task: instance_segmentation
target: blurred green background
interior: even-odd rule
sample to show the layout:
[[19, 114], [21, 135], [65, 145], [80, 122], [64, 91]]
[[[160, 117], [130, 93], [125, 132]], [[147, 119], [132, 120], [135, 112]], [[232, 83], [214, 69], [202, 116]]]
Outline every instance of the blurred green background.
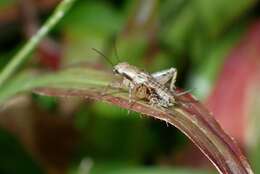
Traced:
[[[192, 93], [204, 102], [216, 116], [220, 123], [229, 134], [237, 139], [251, 163], [255, 172], [260, 171], [259, 165], [260, 155], [259, 131], [257, 125], [259, 115], [260, 79], [255, 77], [260, 76], [260, 24], [259, 15], [260, 3], [256, 0], [219, 0], [215, 1], [203, 0], [78, 0], [62, 20], [41, 43], [35, 52], [30, 55], [32, 59], [24, 64], [24, 69], [36, 69], [43, 72], [55, 71], [72, 66], [89, 66], [108, 70], [112, 68], [104, 59], [91, 50], [91, 48], [99, 49], [115, 63], [117, 63], [116, 55], [117, 51], [121, 61], [126, 61], [151, 72], [173, 67], [178, 69], [177, 86], [184, 89], [193, 89]], [[25, 173], [36, 173], [103, 174], [159, 174], [216, 173], [212, 165], [187, 138], [174, 128], [156, 120], [152, 120], [135, 113], [130, 113], [117, 107], [84, 99], [72, 98], [63, 99], [39, 96], [35, 94], [18, 95], [14, 103], [10, 107], [1, 108], [0, 117], [0, 173], [6, 174]], [[28, 40], [49, 16], [60, 0], [0, 0], [0, 68], [2, 69], [23, 44]]]

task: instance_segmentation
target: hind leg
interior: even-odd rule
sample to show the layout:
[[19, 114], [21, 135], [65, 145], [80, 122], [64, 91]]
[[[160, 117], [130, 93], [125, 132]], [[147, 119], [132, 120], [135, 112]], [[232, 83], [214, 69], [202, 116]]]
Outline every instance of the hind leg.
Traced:
[[163, 85], [164, 85], [170, 81], [170, 90], [173, 91], [175, 90], [175, 84], [177, 76], [177, 70], [175, 68], [171, 68], [169, 69], [153, 73], [152, 75], [156, 80], [158, 82], [162, 84]]

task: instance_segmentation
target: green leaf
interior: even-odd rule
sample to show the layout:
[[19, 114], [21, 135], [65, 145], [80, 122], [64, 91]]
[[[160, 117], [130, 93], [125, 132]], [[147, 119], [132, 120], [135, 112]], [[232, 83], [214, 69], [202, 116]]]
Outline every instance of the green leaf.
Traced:
[[[211, 161], [216, 166], [218, 170], [224, 173], [227, 171], [230, 173], [252, 173], [251, 169], [247, 161], [234, 141], [224, 132], [211, 114], [199, 102], [190, 95], [181, 96], [179, 97], [175, 96], [178, 103], [176, 106], [169, 108], [161, 108], [150, 105], [144, 101], [136, 101], [133, 103], [129, 103], [128, 93], [121, 90], [117, 90], [109, 87], [109, 84], [118, 79], [110, 73], [87, 68], [72, 68], [51, 74], [43, 75], [38, 75], [35, 73], [26, 72], [13, 79], [0, 90], [0, 102], [2, 102], [19, 92], [28, 91], [33, 90], [33, 91], [43, 95], [64, 97], [75, 96], [86, 98], [89, 98], [110, 103], [154, 118], [162, 120], [170, 124], [175, 126], [180, 130], [197, 145], [200, 149]], [[188, 103], [184, 101], [189, 101]]]
[[7, 83], [1, 88], [0, 95], [0, 103], [2, 103], [6, 100], [18, 93], [22, 92], [29, 91], [35, 88], [43, 86], [65, 88], [88, 89], [95, 86], [98, 87], [104, 87], [108, 85], [113, 76], [109, 75], [104, 76], [104, 74], [100, 74], [100, 72], [91, 69], [79, 68], [72, 68], [74, 69], [69, 69], [53, 74], [40, 75], [35, 71], [26, 71], [21, 73]]

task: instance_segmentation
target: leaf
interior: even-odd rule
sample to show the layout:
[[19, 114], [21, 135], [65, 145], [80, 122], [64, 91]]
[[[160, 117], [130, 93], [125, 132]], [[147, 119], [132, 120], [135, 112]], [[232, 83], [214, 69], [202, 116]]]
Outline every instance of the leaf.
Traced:
[[[258, 165], [260, 139], [259, 132], [259, 116], [260, 110], [259, 105], [260, 99], [259, 101], [260, 92], [259, 94], [260, 82], [260, 63], [259, 59], [260, 53], [260, 21], [256, 20], [249, 25], [246, 32], [238, 44], [232, 49], [224, 63], [215, 86], [207, 102], [208, 106], [216, 115], [218, 119], [228, 133], [237, 139], [243, 146], [248, 148], [247, 150], [252, 158], [256, 158], [252, 161], [252, 165], [256, 173], [259, 173], [260, 169]], [[222, 90], [224, 86], [225, 90]], [[233, 116], [235, 116], [235, 120]]]
[[107, 85], [111, 80], [113, 76], [104, 76], [104, 74], [100, 75], [100, 72], [90, 69], [76, 68], [72, 68], [74, 69], [69, 69], [53, 74], [42, 75], [38, 75], [38, 72], [34, 71], [26, 71], [21, 73], [12, 80], [11, 80], [2, 87], [0, 93], [0, 103], [2, 103], [9, 98], [14, 95], [20, 92], [29, 91], [35, 88], [43, 86], [64, 88], [87, 89], [91, 88], [93, 85], [98, 87]]
[[[212, 111], [217, 114], [219, 120], [230, 134], [236, 138], [243, 144], [247, 146], [246, 141], [247, 140], [245, 127], [252, 127], [247, 125], [246, 120], [249, 121], [249, 115], [254, 112], [251, 112], [253, 104], [247, 104], [254, 98], [249, 94], [253, 93], [254, 97], [259, 92], [252, 87], [258, 83], [258, 79], [254, 78], [259, 76], [259, 72], [260, 60], [259, 62], [260, 50], [259, 52], [260, 45], [259, 41], [260, 37], [260, 22], [255, 22], [248, 27], [248, 31], [246, 32], [241, 40], [234, 49], [232, 49], [230, 53], [227, 57], [219, 74], [219, 77], [213, 90], [211, 94], [208, 99], [208, 104]], [[237, 116], [235, 120], [231, 115]], [[225, 90], [222, 88], [225, 87]]]
[[75, 96], [107, 102], [157, 119], [162, 120], [176, 127], [184, 133], [208, 158], [215, 166], [220, 173], [238, 174], [239, 173], [253, 173], [247, 161], [234, 141], [226, 134], [208, 111], [198, 102], [190, 94], [176, 98], [179, 104], [171, 108], [165, 109], [154, 107], [143, 101], [136, 101], [132, 103], [129, 103], [128, 92], [119, 91], [109, 87], [109, 84], [118, 79], [110, 73], [87, 68], [71, 68], [52, 74], [42, 75], [38, 75], [30, 73], [25, 73], [12, 80], [1, 89], [0, 94], [0, 102], [4, 102], [8, 98], [19, 92], [32, 90], [37, 93], [43, 95], [63, 97]]

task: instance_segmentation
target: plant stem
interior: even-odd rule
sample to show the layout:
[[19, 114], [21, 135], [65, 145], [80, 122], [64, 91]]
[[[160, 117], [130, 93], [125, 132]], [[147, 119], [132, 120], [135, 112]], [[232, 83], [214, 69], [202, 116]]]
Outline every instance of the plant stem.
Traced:
[[28, 41], [12, 59], [3, 70], [0, 75], [0, 87], [2, 87], [6, 80], [12, 76], [13, 74], [29, 56], [28, 56], [39, 43], [48, 33], [60, 20], [69, 9], [75, 1], [76, 0], [63, 0], [57, 7], [54, 12], [45, 23], [33, 37]]

